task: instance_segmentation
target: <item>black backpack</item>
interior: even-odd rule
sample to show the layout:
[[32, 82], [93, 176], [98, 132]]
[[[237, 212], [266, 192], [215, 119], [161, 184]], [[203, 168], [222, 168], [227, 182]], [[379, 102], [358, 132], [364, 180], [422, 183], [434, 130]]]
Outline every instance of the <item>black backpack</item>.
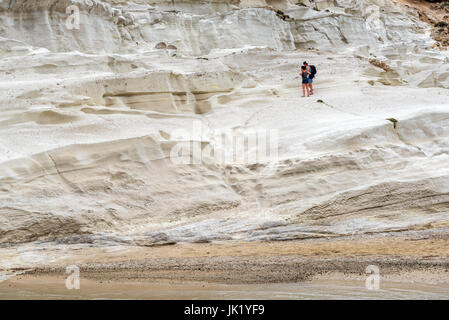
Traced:
[[313, 64], [312, 66], [311, 64], [310, 69], [311, 74], [316, 75], [317, 74], [317, 70], [315, 66]]

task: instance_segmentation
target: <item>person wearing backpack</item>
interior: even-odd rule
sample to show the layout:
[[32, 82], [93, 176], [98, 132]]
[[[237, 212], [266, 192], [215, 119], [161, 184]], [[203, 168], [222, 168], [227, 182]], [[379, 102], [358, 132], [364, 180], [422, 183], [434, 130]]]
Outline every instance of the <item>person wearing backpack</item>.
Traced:
[[316, 68], [314, 65], [308, 66], [310, 65], [306, 62], [303, 63], [303, 64], [306, 68], [309, 74], [308, 81], [308, 90], [310, 95], [312, 95], [314, 94], [313, 83], [313, 79], [314, 79], [317, 72]]

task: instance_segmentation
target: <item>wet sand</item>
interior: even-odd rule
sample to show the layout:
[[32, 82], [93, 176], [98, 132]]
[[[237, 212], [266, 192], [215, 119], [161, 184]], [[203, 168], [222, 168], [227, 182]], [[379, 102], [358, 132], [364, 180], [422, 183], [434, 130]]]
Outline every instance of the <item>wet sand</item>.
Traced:
[[307, 299], [412, 299], [449, 299], [449, 286], [431, 284], [381, 281], [380, 290], [368, 290], [365, 286], [365, 281], [352, 279], [342, 280], [334, 280], [324, 279], [295, 283], [251, 284], [226, 284], [198, 282], [158, 281], [100, 281], [85, 279], [81, 279], [79, 291], [75, 289], [69, 290], [65, 287], [65, 277], [59, 276], [26, 276], [9, 281], [8, 286], [2, 285], [0, 292], [0, 299], [126, 299], [191, 300], [225, 299], [263, 299], [274, 300]]

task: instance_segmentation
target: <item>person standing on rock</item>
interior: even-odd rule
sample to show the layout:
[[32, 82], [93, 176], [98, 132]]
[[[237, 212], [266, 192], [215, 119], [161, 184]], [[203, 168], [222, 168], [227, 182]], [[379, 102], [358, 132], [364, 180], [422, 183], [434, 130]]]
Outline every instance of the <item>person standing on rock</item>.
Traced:
[[302, 85], [303, 93], [302, 97], [305, 97], [306, 91], [307, 93], [307, 97], [309, 97], [309, 76], [310, 72], [308, 72], [306, 66], [302, 65], [301, 68], [300, 74], [302, 78]]
[[312, 95], [314, 94], [313, 85], [313, 81], [316, 72], [312, 72], [314, 71], [311, 69], [316, 69], [312, 66], [308, 66], [310, 65], [305, 61], [303, 64], [304, 68], [305, 66], [308, 73], [309, 73], [308, 80], [308, 88], [307, 88], [310, 95]]

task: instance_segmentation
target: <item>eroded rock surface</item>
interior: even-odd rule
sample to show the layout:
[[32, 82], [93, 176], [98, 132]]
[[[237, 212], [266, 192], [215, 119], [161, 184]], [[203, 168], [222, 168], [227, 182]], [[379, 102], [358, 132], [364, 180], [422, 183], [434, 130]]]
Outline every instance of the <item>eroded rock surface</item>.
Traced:
[[[387, 0], [282, 1], [249, 1], [51, 0], [43, 1], [21, 0], [0, 2], [0, 244], [44, 240], [91, 243], [167, 244], [180, 241], [205, 242], [216, 239], [275, 240], [428, 229], [443, 230], [449, 226], [449, 93], [449, 55], [435, 47], [430, 28], [413, 7]], [[278, 139], [276, 153], [265, 155], [261, 144], [240, 153], [247, 160], [216, 157], [223, 149], [221, 134], [233, 138], [244, 137], [256, 131], [267, 132]], [[305, 59], [318, 67], [315, 97], [301, 99], [298, 68]], [[173, 159], [173, 148], [186, 142], [205, 151], [209, 146], [216, 151], [191, 164], [180, 164]], [[80, 9], [79, 29], [71, 16], [75, 12], [70, 6]], [[396, 127], [387, 119], [397, 119]]]

